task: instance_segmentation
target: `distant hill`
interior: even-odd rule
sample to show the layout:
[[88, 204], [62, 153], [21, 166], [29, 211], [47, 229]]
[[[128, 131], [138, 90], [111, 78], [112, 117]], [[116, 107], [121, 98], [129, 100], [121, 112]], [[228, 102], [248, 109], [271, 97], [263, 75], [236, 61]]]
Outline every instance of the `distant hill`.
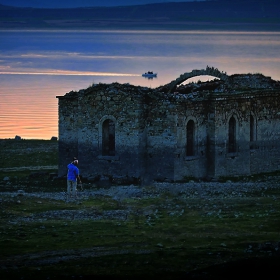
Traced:
[[120, 28], [131, 28], [144, 29], [148, 28], [165, 29], [225, 29], [242, 30], [246, 29], [255, 30], [280, 30], [280, 1], [271, 0], [263, 1], [250, 0], [244, 1], [239, 0], [231, 1], [180, 2], [113, 7], [102, 7], [55, 9], [18, 8], [0, 5], [0, 29], [11, 28], [81, 28], [85, 29], [103, 28], [107, 29]]
[[181, 2], [202, 1], [206, 0], [132, 0], [134, 1], [128, 0], [58, 0], [4, 0], [0, 0], [0, 4], [5, 5], [17, 7], [22, 7], [45, 8], [67, 8], [88, 7], [105, 6], [109, 7], [116, 6], [139, 5], [155, 3], [172, 2]]

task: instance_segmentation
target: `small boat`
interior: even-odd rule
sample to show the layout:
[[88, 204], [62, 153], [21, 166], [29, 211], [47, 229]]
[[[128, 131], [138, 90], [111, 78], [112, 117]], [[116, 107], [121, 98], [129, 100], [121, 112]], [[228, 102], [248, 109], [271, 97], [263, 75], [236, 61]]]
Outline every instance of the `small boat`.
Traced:
[[153, 73], [152, 71], [149, 71], [147, 72], [143, 74], [142, 73], [142, 77], [150, 78], [154, 78], [157, 77], [157, 73]]

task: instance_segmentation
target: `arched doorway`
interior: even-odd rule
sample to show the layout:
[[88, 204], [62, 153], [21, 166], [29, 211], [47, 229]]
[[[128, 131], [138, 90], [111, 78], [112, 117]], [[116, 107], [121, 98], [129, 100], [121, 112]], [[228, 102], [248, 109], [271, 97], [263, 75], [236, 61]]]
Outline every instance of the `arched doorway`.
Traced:
[[228, 152], [231, 153], [235, 153], [236, 151], [236, 121], [234, 117], [232, 116], [229, 121], [229, 125], [228, 138]]
[[115, 125], [114, 121], [110, 119], [107, 119], [103, 122], [102, 127], [102, 155], [105, 156], [115, 156]]
[[189, 120], [187, 124], [186, 131], [186, 156], [194, 156], [195, 152], [194, 154], [195, 131], [195, 125], [193, 120]]

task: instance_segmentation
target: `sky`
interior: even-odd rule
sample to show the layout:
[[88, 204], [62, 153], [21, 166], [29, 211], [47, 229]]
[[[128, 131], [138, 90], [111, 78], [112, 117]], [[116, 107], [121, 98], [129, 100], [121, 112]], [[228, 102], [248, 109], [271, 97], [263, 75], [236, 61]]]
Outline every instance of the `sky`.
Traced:
[[[114, 6], [133, 5], [137, 5], [154, 3], [175, 2], [191, 2], [196, 1], [194, 0], [58, 0], [60, 1], [54, 0], [0, 0], [0, 4], [12, 6], [23, 7], [47, 8], [71, 8], [75, 7], [98, 6]], [[196, 0], [197, 1], [205, 1], [203, 0]]]
[[[0, 107], [0, 138], [13, 138], [18, 135], [25, 139], [49, 139], [53, 136], [58, 136], [58, 101], [56, 96], [62, 96], [68, 92], [87, 88], [93, 84], [104, 83], [109, 84], [115, 82], [154, 88], [172, 81], [184, 73], [197, 69], [204, 69], [207, 65], [215, 67], [230, 74], [243, 73], [262, 73], [276, 80], [280, 80], [280, 32], [266, 32], [186, 31], [161, 31], [155, 30], [133, 31], [129, 30], [107, 31], [60, 31], [31, 31], [16, 30], [11, 32], [1, 31], [0, 52], [0, 94], [1, 98]], [[148, 70], [158, 73], [158, 78], [151, 80], [145, 79], [140, 75]]]

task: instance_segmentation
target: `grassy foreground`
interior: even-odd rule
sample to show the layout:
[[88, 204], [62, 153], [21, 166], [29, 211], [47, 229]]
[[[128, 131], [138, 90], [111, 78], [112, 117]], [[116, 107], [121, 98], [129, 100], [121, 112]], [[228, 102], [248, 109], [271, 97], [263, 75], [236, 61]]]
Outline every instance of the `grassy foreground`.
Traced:
[[[55, 199], [55, 195], [45, 196], [31, 196], [24, 193], [44, 193], [51, 192], [55, 194], [65, 191], [66, 185], [65, 181], [53, 181], [47, 174], [56, 172], [55, 168], [43, 168], [57, 165], [57, 142], [36, 140], [10, 141], [1, 140], [0, 157], [5, 157], [4, 166], [0, 165], [0, 186], [1, 190], [0, 207], [0, 279], [57, 279], [63, 277], [70, 279], [83, 279], [93, 277], [109, 276], [125, 279], [135, 278], [164, 279], [229, 279], [229, 276], [241, 277], [246, 275], [251, 277], [263, 275], [268, 277], [276, 273], [279, 260], [280, 214], [278, 174], [269, 177], [265, 176], [257, 178], [257, 182], [265, 186], [259, 191], [247, 191], [246, 196], [232, 195], [226, 197], [212, 193], [206, 198], [186, 193], [178, 195], [167, 192], [157, 193], [153, 186], [144, 186], [145, 192], [152, 195], [142, 198], [133, 197], [120, 200], [104, 195], [89, 197], [75, 200]], [[110, 218], [104, 214], [123, 210], [128, 215]], [[34, 166], [39, 166], [45, 171], [39, 176], [31, 176]], [[97, 219], [78, 219], [73, 216], [82, 213], [100, 218]], [[89, 184], [84, 186], [86, 190], [94, 190], [94, 186]]]

